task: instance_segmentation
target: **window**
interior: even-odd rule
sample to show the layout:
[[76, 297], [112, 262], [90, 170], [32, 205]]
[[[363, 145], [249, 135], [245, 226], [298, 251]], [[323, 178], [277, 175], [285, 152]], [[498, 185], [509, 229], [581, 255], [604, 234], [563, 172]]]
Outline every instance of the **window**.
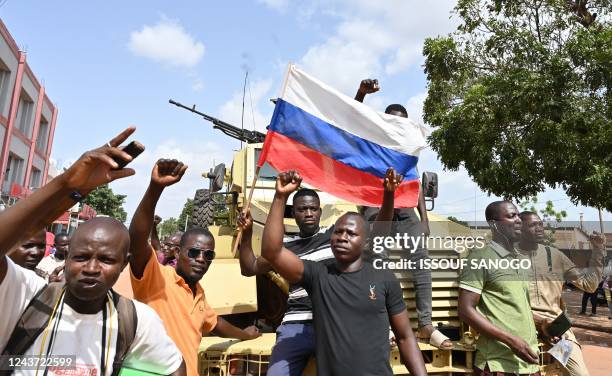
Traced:
[[32, 125], [33, 121], [34, 109], [34, 104], [32, 100], [23, 91], [20, 97], [16, 119], [17, 128], [29, 138], [31, 138]]
[[33, 166], [31, 173], [30, 179], [29, 186], [28, 188], [33, 189], [39, 188], [41, 184], [41, 180], [42, 174], [40, 170], [34, 167]]
[[23, 184], [23, 176], [24, 160], [10, 153], [7, 165], [8, 167], [6, 173], [6, 191], [10, 190], [12, 183]]
[[36, 142], [36, 148], [40, 150], [44, 154], [46, 151], [48, 141], [49, 131], [49, 124], [47, 120], [42, 116], [41, 115], [40, 125], [38, 134]]
[[[265, 162], [260, 171], [258, 180], [276, 180], [277, 174], [278, 176], [278, 171], [266, 162]], [[255, 167], [257, 164], [257, 160], [258, 162], [262, 149], [257, 148], [255, 152]]]
[[2, 61], [0, 61], [0, 115], [3, 115], [4, 107], [7, 102], [7, 98], [10, 98], [11, 93], [11, 89], [9, 84], [11, 73], [10, 71]]

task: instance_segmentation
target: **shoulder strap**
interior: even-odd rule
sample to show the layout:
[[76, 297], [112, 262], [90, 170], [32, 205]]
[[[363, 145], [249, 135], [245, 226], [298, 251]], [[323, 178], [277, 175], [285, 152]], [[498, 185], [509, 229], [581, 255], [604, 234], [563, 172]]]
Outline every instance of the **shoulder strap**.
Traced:
[[546, 251], [547, 255], [547, 259], [548, 271], [551, 272], [552, 272], [552, 261], [551, 250], [549, 246], [545, 246]]
[[118, 323], [118, 333], [115, 357], [113, 360], [113, 369], [112, 376], [116, 376], [120, 374], [121, 368], [129, 350], [135, 338], [138, 321], [135, 305], [133, 301], [120, 295], [113, 290], [111, 290], [113, 301], [117, 311]]
[[[22, 314], [16, 325], [2, 354], [5, 355], [21, 355], [25, 353], [35, 341], [47, 325], [53, 310], [53, 308], [60, 296], [64, 283], [51, 283], [40, 290], [32, 299]], [[0, 371], [0, 375], [10, 375], [13, 371]], [[8, 367], [0, 367], [0, 369], [8, 369]], [[10, 302], [3, 302], [3, 304], [10, 304]]]

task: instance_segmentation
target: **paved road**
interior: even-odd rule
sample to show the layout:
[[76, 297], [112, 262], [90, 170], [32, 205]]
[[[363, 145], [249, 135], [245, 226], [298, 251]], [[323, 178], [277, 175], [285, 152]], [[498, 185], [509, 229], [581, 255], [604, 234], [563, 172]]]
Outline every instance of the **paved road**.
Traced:
[[[608, 319], [609, 312], [607, 306], [599, 306], [595, 317], [580, 315], [582, 292], [576, 291], [566, 291], [563, 296], [567, 306], [567, 311], [574, 324], [583, 328], [572, 328], [575, 334], [582, 346], [583, 355], [591, 376], [608, 376], [612, 375], [612, 320]], [[587, 310], [590, 312], [590, 302]]]

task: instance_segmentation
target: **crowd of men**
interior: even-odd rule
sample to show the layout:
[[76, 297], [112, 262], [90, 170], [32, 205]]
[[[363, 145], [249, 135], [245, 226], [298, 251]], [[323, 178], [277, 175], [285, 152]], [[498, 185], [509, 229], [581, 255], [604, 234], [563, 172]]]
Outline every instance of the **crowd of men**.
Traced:
[[[207, 228], [192, 228], [160, 240], [156, 229], [160, 221], [154, 210], [165, 188], [179, 182], [188, 167], [175, 159], [159, 159], [153, 167], [150, 182], [128, 228], [112, 218], [95, 218], [82, 224], [70, 235], [62, 232], [55, 237], [54, 251], [45, 257], [45, 228], [62, 213], [100, 185], [132, 175], [133, 169], [117, 167], [119, 162], [133, 159], [119, 147], [135, 130], [128, 128], [103, 146], [83, 154], [69, 169], [28, 197], [0, 214], [0, 318], [0, 351], [4, 368], [11, 356], [55, 357], [73, 354], [77, 374], [118, 375], [121, 369], [134, 369], [159, 374], [198, 375], [198, 349], [202, 336], [211, 335], [248, 340], [261, 336], [257, 327], [238, 328], [216, 314], [209, 304], [200, 281], [215, 260], [215, 239]], [[394, 208], [395, 190], [404, 178], [390, 167], [384, 178], [382, 206], [345, 213], [329, 228], [320, 227], [322, 210], [318, 192], [301, 187], [301, 176], [295, 171], [280, 172], [277, 178], [274, 197], [264, 227], [260, 257], [253, 253], [252, 235], [253, 219], [247, 210], [240, 216], [237, 225], [243, 232], [239, 255], [242, 274], [248, 276], [262, 275], [274, 269], [291, 284], [285, 313], [276, 338], [267, 375], [300, 375], [310, 357], [315, 356], [318, 375], [390, 375], [390, 330], [407, 371], [416, 376], [427, 373], [416, 337], [444, 350], [453, 348], [453, 343], [431, 325], [431, 272], [414, 270], [418, 323], [417, 336], [412, 330], [400, 283], [392, 272], [372, 267], [368, 239], [394, 231], [427, 236], [429, 232], [422, 196], [418, 208], [402, 209]], [[561, 294], [565, 280], [583, 291], [593, 292], [602, 278], [604, 241], [601, 235], [592, 235], [593, 252], [588, 268], [578, 268], [555, 247], [543, 245], [543, 222], [535, 212], [520, 212], [510, 201], [493, 201], [484, 213], [491, 229], [491, 240], [485, 248], [471, 250], [469, 260], [530, 259], [532, 269], [463, 269], [460, 279], [459, 316], [478, 335], [474, 373], [481, 375], [538, 375], [539, 340], [550, 346], [562, 341], [569, 344], [569, 359], [564, 366], [570, 375], [588, 375], [579, 344], [570, 330], [559, 336], [549, 334], [550, 325], [564, 310]], [[134, 300], [127, 299], [111, 290], [123, 269], [129, 265]], [[40, 363], [35, 367], [11, 368], [17, 374], [63, 374], [61, 365]], [[285, 235], [283, 220], [289, 198], [299, 234]], [[360, 100], [378, 89], [375, 80], [364, 80], [355, 99]], [[417, 260], [429, 257], [425, 248], [405, 250], [407, 256]], [[390, 105], [386, 112], [398, 116], [408, 116], [401, 105]]]

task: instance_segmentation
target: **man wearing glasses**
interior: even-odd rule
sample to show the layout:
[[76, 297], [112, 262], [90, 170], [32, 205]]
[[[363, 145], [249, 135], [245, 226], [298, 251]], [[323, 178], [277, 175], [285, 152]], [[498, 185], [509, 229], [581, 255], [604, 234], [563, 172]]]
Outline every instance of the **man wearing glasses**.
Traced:
[[260, 335], [256, 327], [252, 326], [242, 330], [232, 325], [217, 315], [207, 303], [204, 292], [199, 282], [207, 271], [215, 256], [215, 239], [208, 229], [200, 228], [193, 228], [185, 232], [180, 239], [176, 268], [159, 264], [156, 254], [148, 240], [153, 224], [155, 208], [164, 188], [179, 182], [188, 166], [176, 160], [159, 159], [153, 169], [150, 183], [131, 221], [130, 232], [132, 258], [130, 259], [131, 277], [134, 298], [151, 306], [161, 318], [168, 333], [182, 353], [187, 367], [187, 375], [197, 375], [197, 352], [202, 336], [211, 332], [218, 336], [242, 339], [253, 339]]

